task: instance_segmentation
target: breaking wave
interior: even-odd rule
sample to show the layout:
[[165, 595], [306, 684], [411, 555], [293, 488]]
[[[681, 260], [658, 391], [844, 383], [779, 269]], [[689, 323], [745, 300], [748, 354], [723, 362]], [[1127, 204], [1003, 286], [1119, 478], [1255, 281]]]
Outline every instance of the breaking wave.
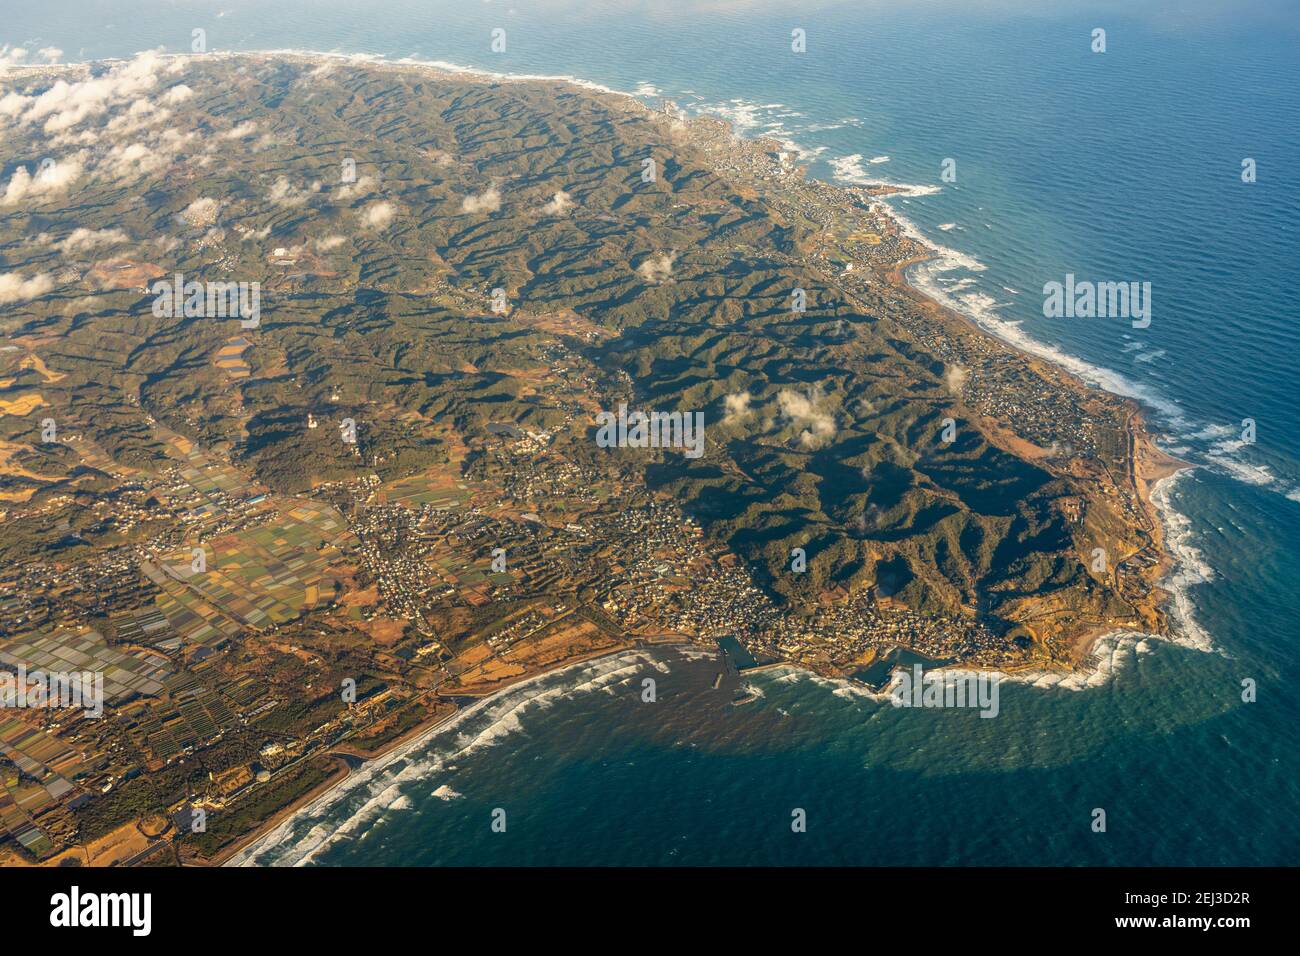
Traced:
[[[628, 680], [658, 662], [646, 651], [630, 650], [538, 675], [459, 711], [450, 721], [436, 726], [391, 753], [367, 763], [232, 857], [227, 866], [281, 865], [302, 866], [310, 864], [333, 845], [363, 835], [387, 813], [412, 807], [407, 790], [418, 782], [425, 788], [440, 773], [450, 772], [456, 760], [499, 743], [525, 729], [521, 718], [530, 711], [547, 709], [562, 699], [588, 694]], [[462, 796], [444, 781], [431, 795], [448, 802]]]

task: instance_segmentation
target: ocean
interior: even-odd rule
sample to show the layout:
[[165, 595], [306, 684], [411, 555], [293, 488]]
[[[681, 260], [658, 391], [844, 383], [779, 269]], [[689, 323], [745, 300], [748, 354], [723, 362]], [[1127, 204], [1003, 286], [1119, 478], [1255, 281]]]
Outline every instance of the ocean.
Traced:
[[[1300, 623], [1300, 436], [1294, 406], [1300, 388], [1296, 162], [1300, 157], [1300, 12], [1290, 2], [1202, 3], [1145, 11], [1141, 3], [938, 3], [780, 3], [752, 0], [471, 3], [375, 0], [361, 7], [318, 0], [282, 0], [272, 17], [250, 1], [71, 0], [6, 11], [0, 44], [61, 48], [64, 61], [127, 55], [148, 48], [188, 51], [193, 27], [205, 28], [210, 49], [332, 51], [409, 58], [505, 73], [568, 76], [731, 119], [739, 133], [787, 139], [815, 176], [846, 183], [890, 182], [908, 187], [888, 201], [900, 219], [940, 253], [909, 275], [914, 284], [998, 334], [1062, 363], [1093, 384], [1140, 399], [1164, 448], [1198, 466], [1162, 487], [1175, 555], [1179, 639], [1114, 642], [1090, 679], [1004, 686], [996, 720], [969, 711], [895, 709], [852, 686], [787, 669], [750, 677], [761, 697], [740, 707], [712, 688], [717, 662], [671, 650], [624, 655], [550, 675], [484, 705], [447, 728], [363, 771], [245, 852], [236, 862], [332, 865], [748, 864], [1217, 865], [1285, 864], [1300, 861]], [[1118, 319], [1044, 318], [1042, 285], [1070, 275], [1083, 280], [1151, 282], [1152, 321], [1146, 329]], [[657, 702], [640, 701], [642, 677], [660, 682]], [[490, 31], [506, 29], [506, 52], [490, 52]], [[806, 30], [807, 53], [790, 51], [793, 28]], [[1091, 51], [1093, 29], [1106, 30], [1106, 52]], [[1106, 810], [1106, 832], [1092, 832], [1094, 809]], [[806, 833], [791, 831], [794, 810], [805, 811]], [[1242, 181], [1244, 159], [1255, 160], [1256, 182]], [[1242, 701], [1243, 680], [1256, 685], [1256, 701]], [[504, 833], [490, 824], [504, 810]]]

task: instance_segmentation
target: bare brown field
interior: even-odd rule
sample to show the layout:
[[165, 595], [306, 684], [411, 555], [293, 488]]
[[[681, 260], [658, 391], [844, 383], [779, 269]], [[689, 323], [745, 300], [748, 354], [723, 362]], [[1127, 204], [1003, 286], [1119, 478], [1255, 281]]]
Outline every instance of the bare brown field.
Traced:
[[44, 398], [38, 393], [28, 393], [12, 399], [0, 399], [0, 415], [12, 415], [20, 417], [24, 417], [34, 410], [47, 404]]
[[83, 277], [85, 282], [97, 291], [104, 291], [128, 289], [144, 289], [150, 281], [165, 275], [165, 270], [155, 264], [139, 262], [124, 258], [114, 258], [96, 263]]
[[550, 628], [543, 636], [521, 640], [498, 658], [485, 659], [482, 653], [474, 656], [480, 660], [461, 674], [454, 692], [482, 693], [499, 688], [503, 683], [618, 647], [622, 643], [610, 637], [589, 621], [571, 617]]

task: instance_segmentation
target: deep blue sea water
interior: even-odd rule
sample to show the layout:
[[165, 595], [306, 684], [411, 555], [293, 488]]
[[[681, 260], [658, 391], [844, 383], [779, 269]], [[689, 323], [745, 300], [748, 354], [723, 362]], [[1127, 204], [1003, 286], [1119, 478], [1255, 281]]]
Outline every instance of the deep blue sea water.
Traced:
[[[672, 655], [584, 667], [518, 690], [382, 767], [371, 768], [250, 855], [261, 863], [473, 863], [1284, 864], [1300, 861], [1300, 629], [1295, 610], [1300, 572], [1299, 261], [1300, 15], [1292, 2], [1192, 4], [997, 2], [976, 13], [960, 3], [580, 2], [453, 3], [424, 0], [221, 2], [71, 0], [5, 11], [0, 44], [61, 48], [68, 60], [125, 55], [151, 47], [188, 51], [192, 27], [206, 28], [211, 49], [309, 49], [419, 58], [511, 73], [569, 75], [729, 117], [740, 132], [788, 138], [817, 176], [848, 182], [887, 181], [917, 186], [890, 205], [944, 254], [912, 274], [913, 282], [999, 333], [1054, 356], [1091, 381], [1143, 400], [1167, 447], [1201, 466], [1168, 488], [1187, 636], [1211, 640], [1214, 652], [1150, 641], [1118, 651], [1113, 676], [1085, 690], [1005, 686], [997, 720], [954, 711], [896, 710], [838, 685], [786, 671], [754, 677], [763, 698], [738, 708], [709, 688], [717, 666]], [[1154, 318], [1145, 330], [1116, 319], [1044, 319], [1042, 285], [1069, 272], [1082, 279], [1151, 281]], [[660, 701], [640, 703], [640, 677], [660, 679]], [[807, 30], [808, 52], [790, 53], [791, 28]], [[491, 28], [507, 29], [506, 53], [489, 52]], [[791, 833], [791, 809], [807, 810], [807, 833]], [[1107, 30], [1106, 53], [1090, 52], [1092, 28]], [[1258, 702], [1242, 703], [1242, 679], [1258, 681]], [[1258, 442], [1239, 442], [1244, 418], [1257, 422]], [[1089, 829], [1095, 807], [1107, 809], [1107, 833]], [[1256, 159], [1258, 182], [1242, 183], [1241, 161]], [[506, 833], [488, 827], [496, 807], [507, 811]], [[956, 159], [956, 183], [939, 179], [946, 158]]]

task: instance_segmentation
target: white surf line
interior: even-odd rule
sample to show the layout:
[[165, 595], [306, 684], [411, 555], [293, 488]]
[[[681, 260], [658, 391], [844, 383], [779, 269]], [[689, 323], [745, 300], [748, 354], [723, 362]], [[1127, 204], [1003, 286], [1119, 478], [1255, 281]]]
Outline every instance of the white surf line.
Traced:
[[[596, 671], [603, 665], [617, 665], [620, 670], [649, 663], [649, 654], [643, 649], [624, 649], [595, 660], [583, 661], [539, 674], [489, 695], [456, 713], [448, 720], [435, 725], [388, 753], [370, 760], [287, 817], [273, 829], [262, 835], [229, 859], [224, 866], [258, 865], [254, 857], [277, 848], [289, 840], [296, 825], [307, 819], [321, 816], [360, 787], [372, 784], [375, 779], [394, 764], [410, 757], [412, 753], [428, 745], [434, 738], [451, 733], [472, 717], [497, 704], [544, 681], [569, 677], [573, 672], [584, 668]], [[468, 749], [464, 747], [439, 760], [452, 759]], [[587, 680], [575, 688], [586, 686]]]

